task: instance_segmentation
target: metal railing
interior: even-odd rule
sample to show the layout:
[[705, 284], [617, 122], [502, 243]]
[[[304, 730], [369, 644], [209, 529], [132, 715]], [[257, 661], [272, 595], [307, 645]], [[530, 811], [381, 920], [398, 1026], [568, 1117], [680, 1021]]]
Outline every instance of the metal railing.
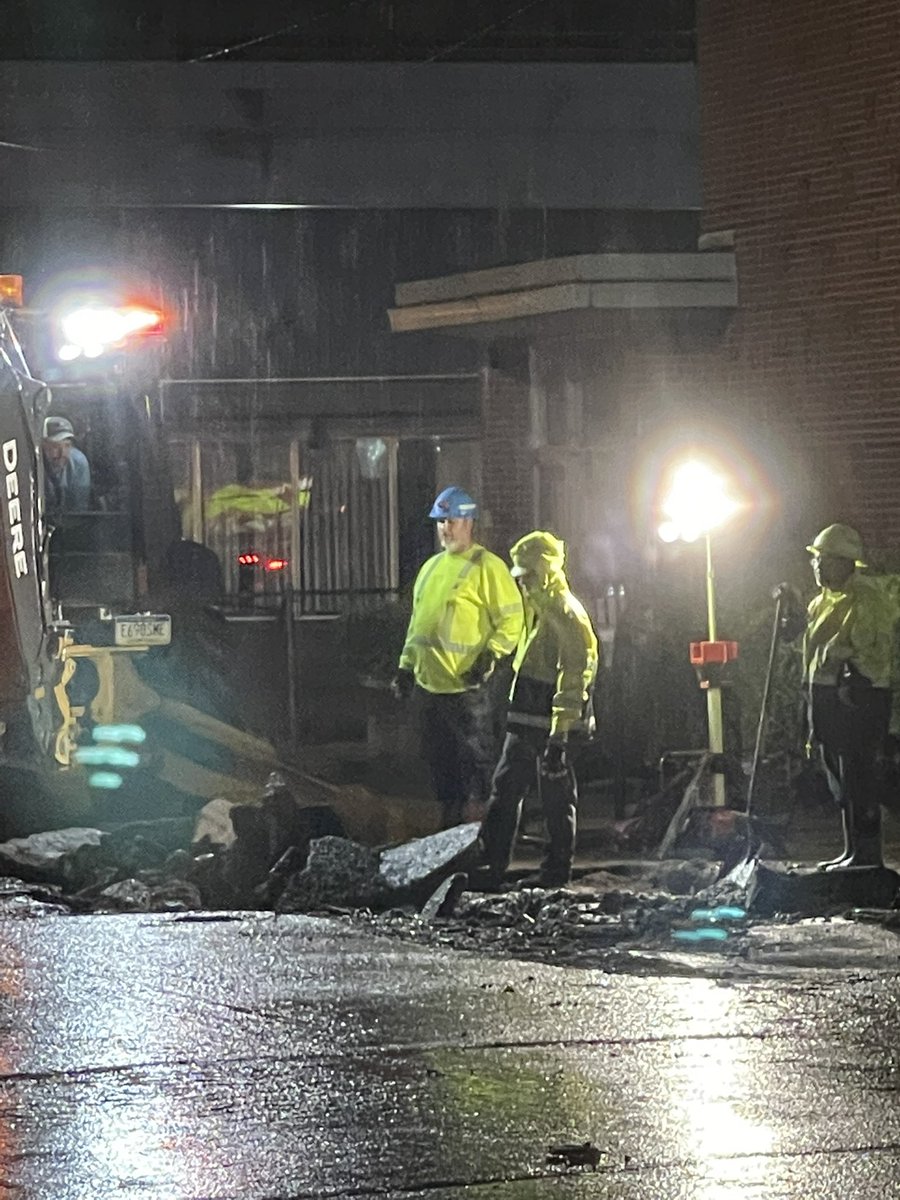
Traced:
[[[388, 603], [396, 603], [400, 596], [400, 590], [396, 588], [345, 589], [319, 589], [294, 591], [291, 598], [295, 618], [314, 616], [330, 617], [356, 615], [378, 609]], [[230, 592], [223, 596], [219, 606], [226, 615], [278, 615], [284, 612], [287, 594], [285, 589], [266, 592], [248, 593]]]

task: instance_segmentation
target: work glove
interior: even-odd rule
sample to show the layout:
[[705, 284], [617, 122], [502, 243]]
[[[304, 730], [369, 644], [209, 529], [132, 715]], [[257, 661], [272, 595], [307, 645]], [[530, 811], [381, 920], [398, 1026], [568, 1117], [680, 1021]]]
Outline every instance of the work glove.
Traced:
[[467, 689], [472, 690], [476, 689], [483, 685], [492, 675], [497, 662], [496, 656], [488, 649], [480, 653], [473, 664], [461, 677], [463, 682]]
[[796, 588], [788, 582], [783, 581], [772, 587], [772, 599], [777, 601], [781, 598], [783, 611], [789, 613], [800, 611], [804, 611], [803, 601]]
[[569, 772], [569, 766], [565, 742], [549, 741], [546, 746], [541, 761], [540, 770], [543, 777], [549, 779], [558, 779], [564, 777]]
[[872, 690], [872, 684], [870, 680], [849, 663], [844, 663], [838, 676], [837, 687], [837, 694], [839, 702], [846, 707], [855, 710], [861, 708], [867, 701], [867, 696]]
[[415, 685], [415, 677], [413, 672], [404, 668], [399, 668], [392, 681], [390, 687], [392, 694], [397, 701], [405, 701], [411, 696]]
[[779, 631], [780, 637], [787, 641], [792, 641], [805, 630], [807, 623], [807, 616], [802, 599], [797, 591], [790, 583], [781, 582], [772, 589], [772, 599], [781, 602], [781, 615]]

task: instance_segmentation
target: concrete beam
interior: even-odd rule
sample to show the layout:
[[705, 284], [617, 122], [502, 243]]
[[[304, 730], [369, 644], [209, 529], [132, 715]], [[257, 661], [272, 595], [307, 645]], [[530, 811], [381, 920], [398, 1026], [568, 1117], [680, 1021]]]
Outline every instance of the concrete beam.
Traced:
[[737, 290], [735, 281], [638, 281], [611, 283], [581, 283], [469, 298], [461, 300], [394, 308], [388, 311], [392, 332], [403, 332], [476, 325], [532, 318], [536, 329], [540, 324], [537, 318], [556, 314], [615, 309], [637, 309], [734, 308], [737, 304]]
[[575, 282], [698, 281], [734, 281], [736, 277], [734, 254], [690, 253], [610, 253], [606, 254], [588, 254], [541, 260], [397, 284], [394, 297], [398, 307], [543, 288]]

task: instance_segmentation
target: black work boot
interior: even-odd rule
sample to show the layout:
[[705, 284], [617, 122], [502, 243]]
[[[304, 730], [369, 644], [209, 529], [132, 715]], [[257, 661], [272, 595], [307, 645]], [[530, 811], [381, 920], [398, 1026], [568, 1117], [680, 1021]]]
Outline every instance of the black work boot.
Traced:
[[545, 780], [542, 784], [542, 798], [549, 843], [541, 868], [538, 874], [541, 881], [537, 886], [564, 886], [570, 882], [576, 831], [576, 806], [567, 787], [554, 794]]
[[481, 827], [480, 838], [482, 849], [480, 869], [483, 879], [497, 886], [489, 886], [483, 890], [497, 890], [505, 877], [511, 860], [522, 809], [522, 801], [510, 803], [492, 796]]
[[551, 888], [568, 886], [571, 881], [571, 869], [560, 866], [544, 865], [540, 870], [530, 873], [519, 880], [519, 887]]
[[821, 862], [817, 864], [817, 870], [830, 871], [840, 869], [848, 864], [854, 854], [855, 846], [855, 837], [853, 825], [852, 814], [845, 803], [841, 808], [841, 817], [844, 841], [844, 852], [834, 859]]
[[844, 868], [870, 868], [883, 866], [881, 807], [876, 804], [854, 813], [852, 853], [841, 865]]
[[468, 877], [468, 890], [475, 892], [495, 893], [507, 890], [507, 885], [505, 881], [505, 870], [495, 868], [487, 864], [483, 864], [470, 869]]

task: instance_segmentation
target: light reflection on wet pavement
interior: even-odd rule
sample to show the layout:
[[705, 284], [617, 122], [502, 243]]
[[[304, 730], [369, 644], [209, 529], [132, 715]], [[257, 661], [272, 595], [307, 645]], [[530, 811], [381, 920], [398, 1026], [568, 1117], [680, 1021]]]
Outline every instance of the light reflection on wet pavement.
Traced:
[[[808, 977], [720, 982], [706, 978], [620, 976], [445, 952], [372, 937], [341, 922], [266, 915], [207, 921], [131, 916], [0, 920], [3, 955], [0, 973], [0, 1195], [70, 1200], [367, 1196], [489, 1197], [602, 1196], [627, 1200], [720, 1200], [785, 1197], [880, 1197], [895, 1194], [900, 1168], [898, 982], [892, 975]], [[606, 1152], [598, 1170], [562, 1170], [544, 1162], [550, 1144], [590, 1140]]]

